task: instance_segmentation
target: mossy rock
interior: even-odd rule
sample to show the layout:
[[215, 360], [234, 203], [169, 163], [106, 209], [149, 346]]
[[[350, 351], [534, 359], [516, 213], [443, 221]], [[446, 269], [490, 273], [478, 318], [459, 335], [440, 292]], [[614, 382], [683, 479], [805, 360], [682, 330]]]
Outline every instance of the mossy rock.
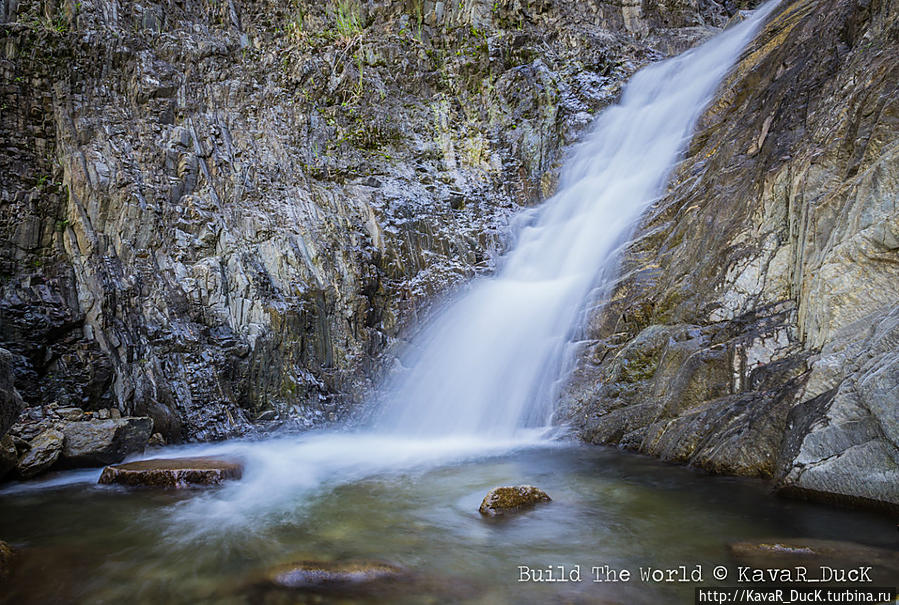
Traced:
[[243, 466], [239, 461], [206, 457], [196, 457], [192, 458], [154, 459], [109, 466], [104, 469], [99, 480], [99, 484], [118, 484], [134, 487], [179, 488], [218, 485], [228, 479], [240, 479], [243, 472]]
[[520, 486], [506, 486], [494, 488], [489, 491], [480, 505], [479, 512], [483, 515], [492, 517], [514, 512], [534, 506], [538, 503], [551, 501], [550, 497], [541, 489], [528, 485]]

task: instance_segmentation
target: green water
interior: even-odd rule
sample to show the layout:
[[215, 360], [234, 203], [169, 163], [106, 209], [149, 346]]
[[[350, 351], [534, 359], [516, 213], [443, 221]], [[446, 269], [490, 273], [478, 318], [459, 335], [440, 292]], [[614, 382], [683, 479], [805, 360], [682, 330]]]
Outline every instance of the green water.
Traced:
[[[378, 472], [359, 478], [326, 477], [315, 489], [301, 490], [268, 515], [231, 519], [227, 528], [216, 521], [216, 503], [229, 492], [126, 490], [83, 483], [37, 490], [0, 492], [0, 536], [19, 550], [19, 562], [0, 599], [4, 603], [332, 603], [376, 602], [443, 603], [692, 603], [694, 584], [644, 583], [637, 578], [618, 584], [592, 582], [591, 567], [605, 565], [638, 573], [638, 567], [703, 566], [706, 585], [716, 584], [710, 576], [714, 565], [737, 566], [726, 550], [728, 542], [772, 537], [838, 539], [897, 549], [896, 521], [889, 517], [777, 499], [762, 482], [708, 476], [607, 448], [567, 446], [529, 449], [405, 471]], [[268, 567], [293, 560], [358, 560], [379, 560], [404, 567], [412, 578], [400, 585], [333, 593], [271, 593], [254, 589]], [[486, 520], [476, 512], [481, 499], [490, 487], [522, 483], [536, 484], [552, 495], [552, 502], [503, 520]], [[519, 582], [519, 566], [581, 565], [581, 582], [536, 584]], [[210, 525], [195, 534], [184, 509], [196, 515], [197, 525], [208, 510]], [[897, 578], [880, 578], [882, 584]]]

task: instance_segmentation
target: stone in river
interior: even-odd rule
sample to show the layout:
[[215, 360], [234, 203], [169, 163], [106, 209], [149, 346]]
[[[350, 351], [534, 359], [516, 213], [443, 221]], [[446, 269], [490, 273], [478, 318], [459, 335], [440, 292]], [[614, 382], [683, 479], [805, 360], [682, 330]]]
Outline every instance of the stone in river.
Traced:
[[178, 488], [219, 485], [226, 480], [242, 478], [243, 465], [235, 460], [206, 457], [194, 457], [192, 458], [157, 459], [139, 461], [109, 466], [104, 469], [99, 480], [99, 484], [117, 484], [136, 487], [141, 486], [147, 487]]
[[3, 581], [9, 574], [9, 572], [14, 553], [10, 546], [1, 540], [0, 542], [0, 581]]
[[279, 566], [267, 573], [268, 580], [277, 587], [289, 589], [300, 589], [338, 587], [345, 585], [355, 585], [371, 583], [377, 581], [398, 579], [404, 575], [404, 571], [399, 567], [384, 563], [365, 561], [302, 561]]
[[480, 505], [479, 512], [486, 516], [497, 516], [516, 511], [533, 506], [538, 503], [551, 501], [550, 497], [543, 491], [533, 486], [527, 485], [520, 486], [506, 486], [493, 488], [487, 494]]

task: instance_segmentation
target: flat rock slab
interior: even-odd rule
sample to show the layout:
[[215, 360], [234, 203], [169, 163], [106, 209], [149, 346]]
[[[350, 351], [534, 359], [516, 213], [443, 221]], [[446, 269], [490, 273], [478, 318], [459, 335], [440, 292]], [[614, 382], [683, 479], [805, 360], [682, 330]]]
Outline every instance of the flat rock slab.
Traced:
[[242, 478], [243, 465], [236, 460], [207, 457], [193, 457], [191, 458], [156, 459], [139, 461], [109, 466], [104, 469], [99, 480], [99, 484], [117, 484], [136, 487], [178, 488], [219, 485], [226, 480]]
[[542, 502], [548, 502], [552, 499], [541, 489], [528, 485], [520, 486], [504, 486], [491, 489], [484, 498], [479, 508], [481, 514], [487, 516], [498, 516], [528, 508]]

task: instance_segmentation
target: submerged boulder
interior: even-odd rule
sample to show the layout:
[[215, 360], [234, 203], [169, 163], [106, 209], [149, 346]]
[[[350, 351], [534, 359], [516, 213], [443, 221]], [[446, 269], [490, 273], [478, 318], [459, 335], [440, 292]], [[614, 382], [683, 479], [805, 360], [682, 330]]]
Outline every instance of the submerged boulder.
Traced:
[[275, 567], [267, 573], [267, 580], [276, 587], [289, 589], [338, 588], [343, 586], [365, 584], [385, 580], [394, 580], [403, 576], [405, 572], [401, 568], [391, 564], [368, 561], [301, 561]]
[[206, 457], [194, 457], [192, 458], [158, 459], [145, 460], [110, 466], [104, 469], [99, 480], [99, 484], [117, 484], [131, 486], [178, 488], [218, 485], [229, 479], [241, 479], [244, 465], [235, 460]]
[[62, 430], [65, 436], [65, 442], [62, 455], [65, 466], [100, 466], [117, 463], [130, 454], [143, 451], [152, 433], [153, 421], [147, 417], [128, 417], [116, 419], [69, 422], [64, 424]]
[[19, 460], [17, 466], [17, 472], [23, 478], [30, 478], [38, 475], [50, 469], [59, 459], [64, 447], [65, 435], [60, 431], [53, 429], [48, 429], [36, 436], [29, 444], [30, 448]]
[[801, 564], [823, 563], [852, 565], [862, 561], [874, 567], [899, 572], [899, 552], [846, 541], [810, 539], [771, 539], [773, 540], [736, 542], [728, 545], [731, 553], [740, 562], [758, 568], [783, 568]]
[[528, 485], [520, 486], [504, 486], [491, 489], [484, 498], [478, 511], [483, 515], [490, 516], [498, 516], [536, 505], [537, 503], [551, 501], [550, 497], [541, 489]]

